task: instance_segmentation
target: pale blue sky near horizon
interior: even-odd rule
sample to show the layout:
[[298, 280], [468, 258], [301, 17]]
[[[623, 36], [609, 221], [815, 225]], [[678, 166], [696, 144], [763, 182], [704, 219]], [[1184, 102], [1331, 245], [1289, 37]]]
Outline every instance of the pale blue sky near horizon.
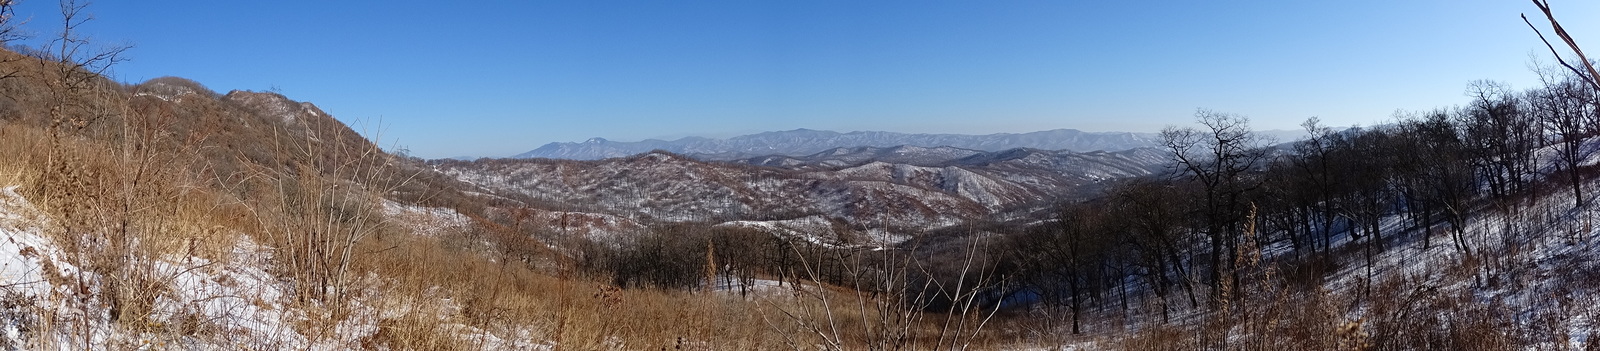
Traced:
[[[1532, 2], [1512, 0], [1204, 1], [814, 1], [792, 2], [744, 1], [220, 1], [95, 1], [88, 10], [96, 19], [79, 30], [100, 42], [135, 45], [112, 75], [125, 83], [172, 75], [193, 79], [215, 90], [276, 90], [295, 100], [309, 101], [368, 134], [381, 132], [382, 143], [403, 145], [420, 157], [509, 156], [549, 143], [601, 137], [620, 141], [691, 136], [718, 137], [795, 128], [977, 134], [1070, 128], [1092, 131], [1155, 132], [1166, 125], [1190, 125], [1197, 107], [1249, 116], [1256, 129], [1293, 129], [1308, 116], [1336, 126], [1382, 124], [1398, 110], [1422, 110], [1462, 103], [1468, 82], [1486, 78], [1525, 88], [1538, 83], [1529, 66], [1534, 56], [1548, 61], [1548, 52], [1517, 15], [1525, 13], [1546, 29]], [[1557, 16], [1581, 44], [1600, 42], [1600, 2], [1553, 0]], [[42, 37], [56, 29], [53, 1], [21, 0], [18, 14], [31, 20], [25, 28]]]

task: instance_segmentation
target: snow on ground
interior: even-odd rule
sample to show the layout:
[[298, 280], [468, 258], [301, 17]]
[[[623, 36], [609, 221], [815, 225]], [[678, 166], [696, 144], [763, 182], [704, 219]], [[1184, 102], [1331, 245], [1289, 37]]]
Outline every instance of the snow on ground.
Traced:
[[[5, 237], [0, 243], [0, 278], [5, 281], [9, 293], [43, 293], [45, 277], [43, 261], [60, 261], [59, 253], [54, 250], [42, 252], [38, 249], [51, 247], [46, 239], [40, 235], [43, 216], [33, 211], [15, 191], [15, 187], [0, 189], [0, 236]], [[59, 270], [53, 274], [63, 274], [60, 270], [76, 270], [69, 267], [55, 267]]]
[[0, 190], [0, 272], [0, 291], [7, 303], [0, 313], [5, 333], [0, 336], [0, 346], [9, 349], [81, 349], [86, 347], [173, 348], [304, 348], [311, 345], [289, 325], [294, 319], [283, 305], [285, 298], [280, 281], [266, 271], [267, 250], [246, 240], [235, 246], [223, 263], [195, 257], [170, 257], [150, 262], [135, 262], [130, 265], [150, 269], [144, 273], [168, 285], [154, 288], [163, 292], [156, 298], [148, 320], [171, 327], [180, 324], [197, 332], [210, 331], [174, 340], [165, 340], [117, 325], [109, 317], [103, 278], [92, 273], [80, 271], [72, 262], [79, 260], [45, 236], [48, 220], [17, 193], [14, 187]]
[[738, 295], [746, 293], [755, 294], [762, 296], [792, 292], [796, 288], [792, 282], [783, 282], [775, 280], [765, 279], [752, 279], [748, 281], [743, 281], [737, 278], [724, 276], [718, 277], [712, 290], [731, 295]]
[[863, 245], [879, 247], [890, 245], [906, 240], [909, 236], [891, 233], [884, 230], [869, 230], [863, 239], [868, 242], [859, 244], [851, 244], [847, 238], [852, 233], [843, 233], [836, 230], [833, 222], [826, 217], [818, 215], [785, 220], [757, 221], [730, 221], [715, 225], [721, 227], [747, 228], [786, 238], [798, 239], [814, 245], [833, 248], [840, 248]]
[[[1348, 223], [1335, 224], [1334, 249], [1346, 251], [1338, 267], [1323, 283], [1330, 292], [1356, 294], [1371, 283], [1398, 276], [1410, 277], [1409, 287], [1431, 291], [1434, 296], [1466, 293], [1478, 304], [1502, 304], [1509, 308], [1524, 331], [1544, 322], [1561, 328], [1557, 341], [1545, 341], [1532, 349], [1583, 349], [1600, 329], [1600, 289], [1592, 288], [1600, 278], [1600, 207], [1591, 199], [1600, 194], [1600, 181], [1588, 180], [1582, 185], [1591, 207], [1577, 209], [1570, 185], [1562, 182], [1564, 176], [1556, 166], [1556, 145], [1537, 150], [1542, 173], [1534, 179], [1555, 179], [1555, 185], [1516, 205], [1514, 210], [1500, 211], [1487, 204], [1471, 213], [1462, 228], [1464, 236], [1474, 243], [1470, 248], [1478, 259], [1493, 260], [1488, 271], [1452, 271], [1466, 256], [1452, 241], [1449, 223], [1435, 223], [1429, 243], [1424, 241], [1425, 229], [1398, 213], [1383, 217], [1380, 224], [1385, 246], [1373, 255], [1372, 280], [1368, 282], [1367, 264], [1361, 248], [1365, 241], [1348, 235]], [[1175, 301], [1182, 298], [1174, 291], [1173, 325], [1196, 325], [1208, 317], [1204, 307], [1195, 310]], [[1091, 338], [1073, 343], [1039, 346], [1040, 350], [1115, 349], [1114, 343]], [[1591, 138], [1580, 145], [1581, 165], [1600, 165], [1600, 138]], [[1289, 242], [1275, 242], [1260, 248], [1267, 259], [1285, 259], [1295, 254]], [[1142, 316], [1136, 313], [1129, 318], [1135, 331], [1148, 324], [1160, 324], [1158, 312]], [[1347, 320], [1373, 319], [1366, 305], [1353, 305], [1346, 313]], [[1143, 284], [1136, 282], [1134, 290], [1144, 291]], [[1108, 324], [1089, 329], [1109, 329]]]
[[458, 230], [468, 227], [470, 222], [467, 217], [452, 209], [436, 207], [428, 207], [404, 204], [390, 200], [384, 199], [382, 203], [386, 218], [397, 221], [411, 229], [413, 233], [426, 236], [436, 236], [450, 230]]
[[[389, 298], [373, 287], [382, 286], [384, 280], [372, 275], [358, 279], [358, 289], [351, 296], [348, 316], [331, 324], [333, 328], [317, 327], [330, 315], [327, 306], [296, 302], [289, 283], [273, 273], [272, 249], [241, 235], [229, 251], [214, 259], [183, 255], [154, 258], [136, 257], [131, 263], [156, 284], [138, 292], [153, 296], [148, 316], [138, 321], [113, 321], [110, 316], [107, 279], [80, 269], [72, 263], [84, 261], [56, 243], [48, 234], [49, 219], [11, 188], [0, 188], [0, 350], [35, 349], [226, 349], [276, 350], [283, 349], [337, 350], [359, 348], [380, 330], [380, 321], [408, 313], [434, 314], [445, 320], [460, 313], [460, 307], [444, 297], [420, 307], [414, 301]], [[491, 349], [522, 350], [552, 350], [548, 343], [536, 342], [535, 332], [526, 326], [506, 326], [497, 330], [486, 330], [458, 323], [443, 325], [465, 341]], [[392, 214], [423, 216], [451, 223], [458, 216], [441, 210], [387, 205]]]
[[[7, 306], [3, 311], [4, 334], [0, 345], [8, 349], [20, 349], [28, 347], [25, 333], [38, 329], [38, 325], [56, 318], [81, 318], [89, 312], [67, 300], [79, 294], [63, 284], [66, 277], [78, 276], [78, 269], [64, 260], [64, 254], [42, 235], [44, 216], [36, 211], [15, 191], [16, 187], [0, 188], [0, 236], [5, 237], [0, 243], [0, 288]], [[48, 343], [54, 344], [75, 341], [69, 333], [53, 333]]]
[[541, 226], [555, 232], [559, 235], [581, 237], [600, 242], [615, 242], [628, 235], [645, 231], [649, 229], [644, 225], [625, 217], [602, 213], [566, 211], [556, 211], [537, 209], [529, 209], [527, 222], [537, 226]]
[[891, 246], [910, 240], [912, 236], [908, 234], [891, 232], [889, 229], [879, 228], [869, 228], [865, 231], [868, 241], [880, 249], [884, 247]]
[[[1425, 231], [1397, 213], [1381, 219], [1381, 232], [1384, 237], [1383, 249], [1374, 251], [1371, 267], [1372, 280], [1368, 281], [1368, 265], [1361, 249], [1366, 243], [1343, 232], [1334, 236], [1334, 247], [1347, 250], [1338, 270], [1323, 283], [1330, 291], [1354, 293], [1389, 277], [1407, 277], [1416, 289], [1428, 289], [1440, 295], [1469, 292], [1479, 304], [1503, 303], [1515, 310], [1520, 323], [1537, 323], [1529, 317], [1553, 312], [1554, 300], [1600, 296], [1600, 291], [1588, 291], [1574, 283], [1573, 270], [1586, 271], [1600, 267], [1593, 258], [1600, 257], [1600, 210], [1575, 208], [1570, 187], [1552, 187], [1554, 193], [1543, 193], [1508, 212], [1497, 211], [1487, 206], [1469, 215], [1463, 228], [1463, 236], [1473, 243], [1469, 248], [1477, 259], [1495, 261], [1487, 269], [1465, 274], [1451, 271], [1467, 257], [1452, 241], [1450, 224], [1434, 224], [1432, 237], [1424, 241]], [[1571, 348], [1581, 349], [1599, 325], [1586, 316], [1600, 315], [1600, 308], [1586, 311], [1567, 311], [1566, 334]], [[1285, 242], [1262, 248], [1267, 257], [1285, 258], [1294, 254]], [[1346, 312], [1350, 320], [1361, 319], [1366, 310], [1361, 307]], [[1596, 182], [1584, 183], [1585, 195], [1597, 193]], [[1600, 156], [1592, 150], [1585, 155], [1592, 161]], [[1559, 348], [1551, 344], [1540, 348]], [[1479, 281], [1474, 275], [1486, 276]], [[1600, 145], [1592, 140], [1587, 145]], [[1577, 261], [1581, 267], [1572, 267]]]

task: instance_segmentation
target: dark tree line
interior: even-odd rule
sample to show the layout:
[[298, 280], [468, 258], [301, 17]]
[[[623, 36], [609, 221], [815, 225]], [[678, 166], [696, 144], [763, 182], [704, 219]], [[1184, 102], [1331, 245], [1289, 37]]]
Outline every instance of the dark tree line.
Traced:
[[[1127, 309], [1129, 294], [1158, 306], [1164, 318], [1174, 306], [1212, 306], [1247, 295], [1254, 265], [1247, 255], [1259, 255], [1258, 247], [1280, 247], [1266, 260], [1286, 273], [1289, 285], [1311, 290], [1338, 268], [1364, 268], [1369, 282], [1373, 277], [1374, 257], [1396, 245], [1414, 243], [1426, 249], [1438, 244], [1451, 245], [1462, 261], [1493, 260], [1495, 244], [1468, 235], [1467, 222], [1479, 214], [1517, 215], [1542, 195], [1571, 193], [1574, 208], [1588, 206], [1584, 183], [1594, 177], [1595, 166], [1586, 164], [1585, 140], [1600, 134], [1600, 93], [1581, 76], [1547, 72], [1543, 85], [1521, 91], [1490, 81], [1473, 82], [1466, 91], [1470, 100], [1458, 107], [1396, 115], [1394, 122], [1371, 127], [1329, 128], [1313, 117], [1303, 124], [1308, 136], [1292, 143], [1274, 145], [1251, 133], [1246, 117], [1204, 110], [1197, 112], [1198, 128], [1167, 128], [1161, 135], [1176, 164], [1173, 174], [1125, 181], [1092, 201], [1061, 205], [1054, 220], [1011, 237], [1016, 279], [1047, 308], [1072, 313], [1073, 331], [1079, 331], [1079, 316], [1092, 310]], [[1398, 218], [1400, 226], [1386, 224]]]
[[[578, 267], [589, 274], [610, 279], [615, 285], [626, 288], [648, 288], [702, 290], [722, 287], [743, 295], [759, 279], [771, 280], [781, 284], [800, 284], [814, 282], [874, 291], [887, 289], [884, 276], [908, 277], [914, 275], [905, 271], [937, 271], [944, 262], [936, 259], [918, 261], [924, 267], [911, 267], [906, 264], [913, 252], [899, 249], [875, 250], [853, 245], [829, 245], [748, 228], [722, 227], [701, 223], [672, 223], [657, 225], [640, 232], [600, 241], [580, 240], [576, 256]], [[898, 280], [902, 288], [907, 284], [904, 278]]]

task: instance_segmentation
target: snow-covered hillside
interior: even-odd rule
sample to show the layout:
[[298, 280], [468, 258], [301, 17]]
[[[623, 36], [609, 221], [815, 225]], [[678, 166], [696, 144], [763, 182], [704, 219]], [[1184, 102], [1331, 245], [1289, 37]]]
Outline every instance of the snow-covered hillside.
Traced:
[[953, 224], [965, 218], [977, 218], [984, 214], [984, 206], [971, 199], [929, 188], [883, 181], [816, 179], [783, 170], [697, 161], [673, 154], [651, 153], [628, 158], [586, 162], [566, 161], [502, 160], [474, 163], [448, 162], [437, 165], [441, 172], [496, 193], [516, 194], [542, 203], [561, 204], [583, 212], [615, 214], [646, 221], [717, 221], [764, 218], [795, 218], [819, 214], [860, 223], [887, 223], [898, 226], [939, 226]]
[[[201, 243], [191, 238], [187, 254], [152, 257], [134, 256], [128, 265], [138, 268], [144, 285], [128, 293], [147, 295], [149, 312], [137, 323], [113, 320], [111, 289], [114, 279], [79, 268], [92, 256], [56, 242], [46, 232], [53, 230], [52, 220], [15, 191], [15, 187], [0, 188], [0, 350], [70, 350], [93, 349], [154, 350], [178, 349], [329, 350], [361, 348], [380, 332], [382, 321], [417, 312], [445, 320], [461, 312], [447, 298], [424, 305], [399, 301], [375, 291], [352, 294], [351, 310], [336, 318], [331, 310], [295, 301], [288, 291], [288, 281], [275, 273], [274, 251], [240, 235], [234, 242]], [[549, 350], [551, 346], [531, 338], [526, 329], [508, 329], [498, 334], [456, 323], [460, 339], [479, 343], [486, 349]], [[434, 210], [425, 215], [416, 208], [394, 208], [397, 218], [431, 217], [400, 225], [431, 229], [458, 216]], [[200, 245], [221, 245], [221, 256], [209, 259], [193, 253]], [[390, 278], [367, 276], [363, 285], [378, 286]], [[306, 327], [330, 320], [337, 322], [328, 331]]]
[[[834, 162], [840, 159], [822, 157], [798, 167], [763, 167], [696, 160], [675, 154], [656, 152], [625, 158], [594, 161], [527, 160], [435, 161], [436, 170], [482, 188], [487, 193], [509, 194], [561, 210], [618, 215], [637, 221], [712, 221], [790, 219], [818, 215], [840, 219], [861, 227], [938, 228], [989, 217], [1005, 211], [1050, 204], [1064, 196], [1085, 192], [1085, 188], [1103, 180], [1146, 175], [1162, 170], [1166, 160], [1158, 150], [1140, 149], [1118, 152], [1074, 153], [1019, 149], [1000, 154], [959, 152], [947, 156], [964, 156], [930, 166], [875, 161], [844, 168], [816, 168], [812, 162]], [[902, 148], [868, 151], [872, 154], [934, 150]]]
[[[1412, 348], [1581, 350], [1600, 346], [1600, 272], [1600, 209], [1575, 205], [1574, 193], [1557, 164], [1559, 146], [1548, 145], [1531, 151], [1542, 167], [1527, 180], [1551, 185], [1526, 196], [1476, 202], [1458, 225], [1439, 220], [1428, 225], [1398, 208], [1378, 218], [1375, 232], [1353, 227], [1348, 217], [1332, 221], [1330, 247], [1320, 251], [1286, 239], [1265, 221], [1240, 243], [1237, 277], [1242, 285], [1225, 290], [1223, 303], [1190, 302], [1174, 285], [1162, 297], [1140, 272], [1119, 279], [1128, 288], [1113, 291], [1083, 318], [1087, 333], [1041, 344], [1042, 349], [1115, 350], [1131, 345], [1212, 348], [1222, 345], [1237, 348], [1303, 343], [1315, 348]], [[1600, 138], [1590, 138], [1578, 147], [1581, 167], [1600, 165]], [[1578, 188], [1591, 194], [1600, 189], [1600, 179], [1588, 178]], [[1204, 256], [1197, 255], [1179, 264], [1199, 264]], [[1055, 333], [1070, 334], [1066, 326], [1058, 326]], [[1117, 305], [1119, 299], [1137, 303]], [[1046, 333], [1040, 339], [1056, 338]]]

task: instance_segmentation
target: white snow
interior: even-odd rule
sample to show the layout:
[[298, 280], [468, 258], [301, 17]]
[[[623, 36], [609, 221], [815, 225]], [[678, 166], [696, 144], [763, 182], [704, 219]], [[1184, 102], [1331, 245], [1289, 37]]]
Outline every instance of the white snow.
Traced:
[[386, 218], [398, 222], [407, 227], [417, 234], [427, 236], [436, 236], [450, 230], [459, 230], [467, 227], [470, 223], [469, 219], [455, 210], [446, 208], [409, 205], [385, 199], [382, 204]]
[[[386, 299], [379, 289], [385, 280], [372, 274], [357, 280], [357, 290], [350, 295], [348, 316], [332, 322], [332, 328], [317, 329], [330, 316], [328, 308], [314, 302], [298, 303], [291, 293], [289, 282], [273, 273], [272, 249], [241, 235], [222, 256], [214, 259], [184, 255], [134, 258], [130, 265], [140, 267], [157, 285], [145, 290], [155, 296], [147, 320], [155, 332], [145, 332], [129, 325], [136, 322], [110, 320], [105, 279], [72, 264], [80, 260], [49, 237], [50, 220], [15, 191], [16, 187], [0, 188], [0, 350], [21, 349], [250, 349], [265, 350], [290, 349], [335, 350], [363, 348], [363, 340], [378, 332], [380, 320], [408, 313], [433, 314], [445, 321], [460, 313], [460, 307], [442, 296], [435, 300], [443, 302], [418, 306], [414, 301]], [[464, 341], [477, 343], [486, 349], [549, 350], [552, 344], [540, 340], [529, 326], [507, 325], [491, 331], [459, 323], [443, 323]], [[452, 222], [459, 216], [452, 211], [388, 204], [387, 208], [395, 215], [414, 215]], [[188, 328], [192, 333], [173, 332], [174, 328]]]
[[833, 225], [827, 218], [820, 216], [809, 216], [795, 219], [768, 221], [732, 221], [719, 224], [716, 226], [727, 227], [751, 228], [762, 232], [787, 238], [798, 239], [816, 245], [827, 247], [841, 247], [845, 245], [839, 234], [833, 230]]

